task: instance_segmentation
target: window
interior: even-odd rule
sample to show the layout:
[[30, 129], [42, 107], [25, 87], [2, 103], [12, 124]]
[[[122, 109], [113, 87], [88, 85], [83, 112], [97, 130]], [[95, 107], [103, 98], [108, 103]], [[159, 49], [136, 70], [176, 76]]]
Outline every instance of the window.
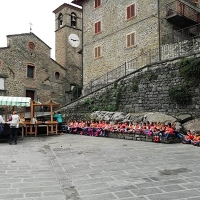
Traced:
[[29, 49], [34, 50], [35, 48], [35, 46], [34, 42], [29, 42], [28, 45]]
[[129, 33], [126, 37], [126, 40], [127, 48], [131, 47], [135, 45], [135, 32], [130, 34]]
[[60, 73], [59, 72], [55, 72], [55, 79], [59, 79], [60, 77]]
[[99, 47], [95, 47], [95, 58], [97, 58], [101, 57], [101, 46], [97, 46]]
[[61, 12], [58, 17], [58, 26], [61, 27], [62, 27], [63, 23], [63, 16]]
[[28, 65], [27, 68], [27, 77], [30, 78], [34, 78], [35, 68], [34, 66]]
[[77, 21], [77, 17], [75, 13], [71, 13], [71, 25], [72, 27], [76, 27]]
[[95, 34], [96, 34], [100, 32], [101, 32], [101, 21], [99, 21], [95, 23]]
[[0, 77], [0, 90], [5, 90], [5, 78]]
[[95, 0], [95, 8], [99, 7], [101, 4], [101, 0]]
[[134, 17], [135, 15], [135, 4], [131, 4], [133, 5], [128, 6], [126, 11], [127, 13], [126, 12], [127, 18], [127, 20]]

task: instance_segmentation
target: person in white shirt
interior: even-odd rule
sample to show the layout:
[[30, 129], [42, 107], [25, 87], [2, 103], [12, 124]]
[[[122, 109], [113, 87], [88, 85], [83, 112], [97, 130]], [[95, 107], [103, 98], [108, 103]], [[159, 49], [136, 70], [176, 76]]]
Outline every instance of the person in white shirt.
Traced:
[[2, 116], [0, 114], [0, 135], [3, 131], [3, 126], [1, 125], [5, 123], [5, 122]]
[[13, 113], [11, 117], [9, 118], [10, 130], [10, 139], [9, 143], [10, 145], [14, 142], [15, 145], [17, 145], [17, 138], [19, 126], [20, 118], [17, 114], [17, 111], [13, 111]]
[[0, 114], [0, 123], [3, 123], [4, 125], [5, 122], [2, 116]]

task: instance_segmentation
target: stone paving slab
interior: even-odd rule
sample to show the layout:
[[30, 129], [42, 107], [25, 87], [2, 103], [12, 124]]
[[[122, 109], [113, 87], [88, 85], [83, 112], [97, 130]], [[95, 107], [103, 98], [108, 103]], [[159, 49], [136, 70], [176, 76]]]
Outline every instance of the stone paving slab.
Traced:
[[120, 139], [91, 137], [72, 134], [65, 134], [61, 136], [51, 136], [25, 137], [23, 141], [19, 140], [18, 145], [9, 145], [6, 143], [0, 143], [0, 176], [1, 180], [0, 187], [0, 199], [23, 200], [104, 200], [120, 199], [127, 200], [200, 200], [200, 148], [191, 145], [175, 144], [165, 144], [141, 141], [137, 141]]
[[[138, 141], [125, 140], [121, 139], [100, 138], [65, 134], [67, 135], [62, 136], [67, 138], [67, 140], [59, 143], [65, 154], [68, 149], [67, 157], [65, 159], [61, 150], [55, 152], [57, 159], [59, 159], [69, 177], [83, 200], [116, 199], [132, 199], [136, 200], [143, 199], [147, 200], [168, 199], [180, 199], [184, 200], [192, 198], [200, 198], [199, 174], [200, 164], [196, 161], [200, 158], [199, 153], [200, 149], [191, 145], [175, 144], [161, 144]], [[59, 145], [55, 143], [51, 145], [52, 150], [55, 148], [59, 148]], [[49, 143], [52, 141], [49, 138]], [[192, 177], [191, 180], [190, 173]]]

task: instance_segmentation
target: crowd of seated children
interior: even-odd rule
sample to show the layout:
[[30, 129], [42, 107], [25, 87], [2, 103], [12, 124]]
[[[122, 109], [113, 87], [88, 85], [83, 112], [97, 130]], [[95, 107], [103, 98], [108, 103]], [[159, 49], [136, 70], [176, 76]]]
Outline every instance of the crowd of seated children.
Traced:
[[167, 139], [170, 135], [173, 135], [179, 137], [179, 138], [183, 136], [176, 131], [176, 124], [174, 123], [168, 123], [166, 126], [165, 123], [156, 122], [152, 122], [150, 123], [149, 121], [140, 123], [138, 122], [121, 122], [113, 121], [115, 122], [105, 121], [95, 121], [97, 120], [88, 121], [68, 120], [66, 127], [66, 132], [73, 133], [78, 133], [82, 135], [97, 136], [95, 137], [102, 136], [108, 137], [108, 133], [135, 133], [142, 134], [150, 136], [152, 136], [152, 135], [160, 141], [163, 139]]
[[200, 146], [200, 132], [198, 132], [194, 134], [189, 130], [188, 130], [186, 135], [182, 142], [184, 144], [191, 144], [198, 147]]
[[165, 123], [161, 123], [159, 128], [158, 126], [156, 129], [156, 134], [155, 132], [154, 136], [155, 134], [154, 139], [155, 142], [159, 142], [163, 140], [164, 138], [164, 140], [168, 140], [169, 136], [173, 136], [179, 138], [181, 141], [183, 138], [183, 137], [176, 129], [176, 124], [174, 123], [168, 123], [166, 126]]

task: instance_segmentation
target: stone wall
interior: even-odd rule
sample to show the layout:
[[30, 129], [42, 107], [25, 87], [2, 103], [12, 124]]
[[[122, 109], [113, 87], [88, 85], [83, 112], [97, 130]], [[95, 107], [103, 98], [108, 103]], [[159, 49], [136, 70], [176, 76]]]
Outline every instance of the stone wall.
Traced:
[[178, 85], [183, 83], [184, 79], [179, 75], [179, 68], [177, 62], [180, 60], [176, 60], [165, 63], [159, 63], [155, 65], [151, 66], [146, 66], [135, 72], [123, 78], [118, 80], [114, 83], [102, 89], [92, 93], [60, 109], [70, 118], [80, 118], [94, 111], [100, 110], [111, 111], [120, 111], [126, 113], [132, 113], [155, 112], [165, 113], [171, 115], [189, 114], [192, 116], [200, 116], [199, 106], [200, 108], [200, 93], [199, 86], [195, 88], [188, 88], [191, 92], [192, 98], [192, 102], [190, 104], [180, 105], [170, 99], [169, 92], [170, 87]]

